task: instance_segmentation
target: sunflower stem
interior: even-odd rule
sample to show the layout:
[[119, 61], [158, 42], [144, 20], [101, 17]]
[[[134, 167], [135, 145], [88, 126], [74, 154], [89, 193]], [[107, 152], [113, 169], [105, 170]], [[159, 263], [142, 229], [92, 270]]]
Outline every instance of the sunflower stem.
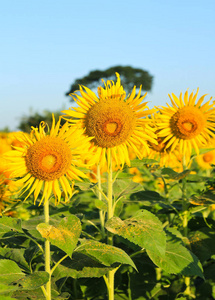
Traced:
[[[107, 218], [108, 220], [113, 217], [114, 213], [113, 204], [113, 183], [112, 164], [112, 159], [111, 150], [108, 156], [108, 176], [107, 181], [108, 189], [107, 193], [108, 199], [108, 207]], [[114, 300], [114, 275], [116, 271], [117, 270], [112, 270], [108, 272], [107, 280], [108, 295], [108, 299], [110, 300]], [[107, 242], [109, 245], [113, 245], [113, 237], [111, 233], [108, 233], [107, 238]]]
[[[182, 179], [182, 222], [183, 234], [186, 239], [188, 235], [188, 208], [186, 192], [186, 182], [187, 184], [186, 177]], [[185, 277], [184, 280], [184, 282], [186, 286], [186, 288], [184, 292], [185, 295], [190, 295], [191, 293], [191, 286], [190, 277]], [[187, 169], [186, 168], [186, 161], [185, 156], [184, 154], [183, 161], [183, 170]]]
[[[101, 202], [102, 200], [102, 194], [101, 179], [101, 175], [100, 164], [98, 164], [97, 167], [97, 172], [98, 188], [98, 198]], [[104, 228], [105, 220], [105, 213], [104, 211], [100, 209], [99, 212], [101, 228], [102, 239], [104, 239], [105, 235], [105, 226]]]
[[[45, 243], [45, 270], [49, 275], [49, 280], [46, 285], [46, 300], [51, 300], [51, 275], [50, 258], [50, 243], [46, 238]], [[44, 205], [44, 209], [45, 223], [48, 224], [49, 224], [49, 201], [46, 201]]]

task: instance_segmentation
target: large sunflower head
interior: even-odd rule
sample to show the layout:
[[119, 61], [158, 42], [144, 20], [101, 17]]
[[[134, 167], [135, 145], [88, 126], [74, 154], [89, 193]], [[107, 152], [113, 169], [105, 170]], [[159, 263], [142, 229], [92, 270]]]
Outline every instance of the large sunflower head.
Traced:
[[52, 194], [54, 194], [56, 200], [60, 202], [62, 190], [64, 192], [66, 200], [69, 200], [73, 193], [73, 181], [76, 179], [81, 181], [81, 177], [87, 177], [84, 173], [77, 168], [83, 166], [82, 157], [88, 151], [89, 145], [89, 138], [86, 138], [83, 134], [83, 130], [75, 128], [70, 129], [67, 122], [60, 128], [60, 118], [55, 126], [55, 120], [53, 115], [53, 122], [50, 132], [45, 131], [46, 125], [43, 121], [38, 128], [33, 128], [30, 137], [24, 134], [18, 138], [26, 147], [15, 147], [15, 150], [9, 151], [5, 155], [10, 162], [9, 164], [10, 178], [18, 178], [17, 182], [23, 185], [19, 191], [28, 192], [26, 199], [33, 193], [34, 197], [34, 201], [36, 201], [39, 195], [40, 191], [42, 191], [42, 195], [40, 203], [48, 201]]
[[212, 96], [209, 101], [202, 105], [202, 101], [203, 102], [206, 95], [204, 95], [196, 102], [198, 94], [198, 88], [196, 94], [192, 92], [189, 96], [186, 90], [183, 100], [182, 93], [181, 93], [178, 99], [173, 93], [171, 98], [170, 94], [169, 96], [172, 104], [172, 106], [168, 105], [159, 109], [160, 113], [159, 117], [161, 121], [158, 125], [159, 130], [158, 135], [159, 137], [163, 138], [163, 143], [166, 143], [166, 149], [173, 151], [178, 145], [179, 152], [184, 155], [188, 153], [191, 154], [193, 148], [198, 155], [199, 151], [199, 147], [206, 144], [210, 141], [211, 137], [214, 137], [215, 123], [215, 110], [214, 103], [210, 104]]
[[147, 102], [143, 103], [142, 102], [146, 95], [141, 96], [141, 86], [137, 95], [136, 94], [136, 87], [134, 87], [130, 95], [127, 97], [120, 80], [120, 75], [116, 73], [117, 79], [116, 83], [109, 80], [105, 83], [104, 81], [104, 87], [98, 87], [98, 97], [96, 94], [86, 87], [81, 86], [79, 91], [80, 95], [77, 92], [71, 95], [76, 102], [78, 106], [62, 112], [66, 114], [65, 118], [74, 124], [78, 122], [85, 131], [85, 135], [93, 138], [91, 142], [95, 152], [94, 162], [102, 165], [106, 164], [106, 156], [111, 153], [117, 165], [130, 164], [130, 161], [128, 153], [128, 148], [130, 148], [135, 152], [138, 157], [142, 157], [138, 149], [143, 144], [149, 152], [147, 141], [155, 142], [155, 135], [152, 128], [148, 125], [150, 123], [147, 119], [143, 118], [154, 111], [147, 108]]

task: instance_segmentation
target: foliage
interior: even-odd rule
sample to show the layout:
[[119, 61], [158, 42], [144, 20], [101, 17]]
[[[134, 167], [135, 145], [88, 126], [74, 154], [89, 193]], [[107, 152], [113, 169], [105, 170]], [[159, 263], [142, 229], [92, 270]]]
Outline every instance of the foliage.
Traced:
[[114, 66], [116, 67], [111, 67], [103, 71], [99, 70], [92, 71], [87, 75], [82, 78], [76, 79], [73, 84], [72, 84], [70, 89], [66, 94], [67, 96], [75, 91], [79, 89], [79, 85], [83, 85], [89, 87], [87, 88], [93, 89], [99, 85], [101, 85], [101, 79], [107, 80], [111, 80], [115, 79], [115, 73], [117, 72], [121, 75], [121, 79], [124, 88], [127, 93], [132, 89], [134, 85], [136, 85], [138, 89], [142, 84], [142, 89], [146, 91], [150, 91], [152, 87], [153, 76], [152, 76], [146, 71], [139, 68], [134, 68], [130, 66]]
[[[210, 178], [194, 166], [189, 171], [178, 173], [169, 168], [156, 168], [153, 162], [147, 161], [147, 166], [144, 161], [134, 162], [135, 166], [139, 167], [143, 180], [141, 184], [133, 182], [127, 166], [117, 178], [117, 172], [113, 188], [116, 207], [114, 217], [108, 220], [105, 225], [107, 231], [104, 235], [101, 229], [99, 211], [101, 207], [105, 210], [105, 199], [100, 200], [104, 205], [98, 205], [97, 196], [97, 184], [92, 184], [88, 181], [77, 183], [76, 187], [79, 191], [69, 203], [60, 203], [57, 207], [50, 201], [50, 225], [44, 224], [42, 207], [32, 206], [31, 199], [24, 203], [15, 204], [14, 210], [21, 206], [25, 210], [33, 211], [28, 220], [23, 220], [6, 216], [2, 216], [0, 220], [0, 277], [1, 281], [0, 288], [1, 299], [44, 299], [43, 288], [49, 278], [44, 269], [43, 247], [44, 239], [51, 241], [52, 299], [108, 299], [104, 278], [110, 270], [116, 271], [115, 280], [115, 299], [142, 300], [153, 299], [157, 300], [168, 299], [214, 299], [215, 269], [215, 248], [214, 244], [215, 234], [215, 218], [214, 209], [215, 199], [214, 188], [215, 182], [212, 171]], [[188, 224], [188, 236], [184, 235], [182, 224], [183, 212], [182, 195], [187, 198]], [[191, 278], [190, 293], [187, 293], [184, 278]], [[107, 233], [113, 235], [113, 245], [106, 244]], [[102, 190], [106, 192], [106, 183], [102, 183]]]

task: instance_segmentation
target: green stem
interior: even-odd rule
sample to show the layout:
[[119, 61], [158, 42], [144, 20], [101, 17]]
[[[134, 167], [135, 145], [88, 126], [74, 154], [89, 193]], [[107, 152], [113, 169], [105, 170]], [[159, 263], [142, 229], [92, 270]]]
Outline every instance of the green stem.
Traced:
[[[186, 183], [187, 185], [186, 177], [182, 179], [182, 219], [183, 234], [187, 239], [188, 233], [188, 214], [189, 216], [188, 209], [188, 203], [187, 205], [188, 200], [186, 194]], [[190, 277], [185, 277], [184, 280], [184, 282], [186, 286], [186, 288], [184, 292], [185, 295], [191, 295], [191, 286]], [[186, 168], [186, 164], [185, 155], [183, 158], [183, 170], [187, 169]]]
[[[108, 171], [107, 186], [107, 191], [108, 205], [107, 218], [108, 220], [113, 217], [114, 213], [113, 206], [113, 187], [112, 170], [112, 158], [110, 154], [110, 162], [108, 162], [109, 167]], [[111, 245], [113, 244], [112, 234], [109, 234], [108, 237], [108, 244]]]
[[[97, 172], [98, 188], [98, 198], [101, 202], [102, 200], [102, 192], [101, 181], [101, 177], [100, 164], [98, 164], [97, 167]], [[104, 239], [105, 235], [105, 225], [104, 227], [105, 221], [105, 212], [100, 209], [99, 212], [101, 228], [102, 239]]]
[[59, 264], [65, 259], [70, 255], [68, 255], [67, 254], [59, 260], [54, 266], [51, 270], [51, 274], [50, 272], [51, 276], [52, 274]]
[[110, 300], [114, 300], [114, 280], [115, 270], [112, 270], [108, 272], [108, 299]]
[[40, 244], [30, 236], [28, 234], [24, 233], [24, 234], [20, 236], [25, 236], [26, 237], [36, 244], [41, 251], [42, 252], [44, 252], [44, 250]]
[[143, 249], [140, 250], [130, 255], [131, 258], [137, 255], [144, 253], [146, 251]]
[[[51, 300], [51, 275], [50, 258], [50, 242], [47, 240], [45, 240], [45, 270], [49, 275], [49, 280], [46, 285], [46, 300]], [[45, 223], [48, 224], [49, 224], [49, 201], [45, 201], [47, 202], [44, 205], [44, 209]]]
[[183, 178], [182, 181], [182, 221], [183, 233], [186, 238], [188, 234], [188, 209], [187, 211], [188, 207], [187, 202], [188, 201], [186, 195], [186, 178]]
[[[108, 189], [107, 193], [108, 201], [108, 207], [107, 218], [108, 220], [113, 217], [114, 213], [113, 206], [113, 184], [112, 163], [112, 159], [111, 152], [110, 150], [110, 154], [108, 157], [108, 176], [107, 181]], [[114, 300], [114, 275], [116, 270], [112, 270], [108, 272], [108, 286], [107, 284], [108, 292], [108, 299], [110, 300]], [[108, 239], [107, 241], [109, 245], [113, 245], [113, 237], [111, 233], [108, 233]]]

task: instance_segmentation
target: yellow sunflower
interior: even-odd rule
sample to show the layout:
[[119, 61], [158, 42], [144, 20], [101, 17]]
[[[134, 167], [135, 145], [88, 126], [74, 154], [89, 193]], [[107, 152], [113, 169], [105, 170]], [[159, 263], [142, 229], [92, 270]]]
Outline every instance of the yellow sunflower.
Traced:
[[[15, 150], [10, 151], [5, 154], [5, 156], [10, 162], [9, 164], [10, 178], [18, 178], [17, 183], [23, 185], [20, 189], [23, 193], [28, 192], [26, 199], [33, 193], [35, 203], [41, 190], [42, 192], [42, 196], [40, 203], [48, 201], [53, 192], [55, 200], [59, 202], [61, 198], [61, 191], [64, 192], [67, 202], [73, 193], [74, 179], [80, 180], [87, 176], [77, 168], [83, 166], [81, 158], [83, 154], [87, 152], [89, 147], [89, 138], [86, 138], [83, 134], [83, 130], [74, 128], [70, 130], [67, 122], [60, 128], [61, 117], [55, 126], [55, 120], [53, 115], [53, 121], [51, 129], [48, 134], [45, 130], [46, 125], [43, 121], [38, 128], [32, 128], [32, 131], [29, 137], [26, 135], [19, 136], [20, 142], [26, 146], [24, 147], [15, 147]], [[70, 185], [70, 179], [73, 183]]]
[[213, 139], [212, 139], [210, 144], [203, 148], [211, 149], [212, 150], [205, 153], [201, 154], [196, 157], [196, 160], [200, 168], [204, 170], [208, 170], [213, 168], [212, 165], [212, 164], [215, 165], [215, 140]]
[[158, 130], [159, 128], [158, 136], [162, 138], [164, 143], [166, 144], [165, 149], [172, 151], [178, 146], [178, 151], [184, 155], [189, 153], [190, 156], [192, 149], [194, 149], [198, 155], [200, 146], [205, 145], [209, 142], [211, 138], [215, 136], [214, 132], [215, 130], [215, 112], [214, 103], [210, 104], [211, 99], [203, 105], [202, 104], [206, 95], [203, 95], [195, 104], [199, 90], [198, 88], [196, 94], [191, 93], [188, 98], [188, 91], [186, 91], [184, 95], [184, 99], [182, 98], [182, 94], [181, 92], [179, 98], [172, 93], [172, 98], [169, 94], [171, 100], [172, 106], [164, 107], [158, 108], [160, 112], [160, 120], [161, 120], [158, 124]]
[[141, 104], [146, 95], [141, 96], [141, 86], [137, 95], [136, 94], [136, 87], [134, 87], [130, 95], [126, 98], [126, 94], [121, 83], [119, 74], [116, 73], [117, 79], [116, 83], [108, 80], [107, 83], [104, 82], [105, 87], [98, 87], [98, 96], [88, 88], [81, 86], [79, 91], [80, 95], [77, 92], [71, 95], [78, 105], [78, 107], [74, 107], [62, 112], [66, 114], [65, 118], [74, 124], [78, 125], [85, 129], [85, 135], [93, 138], [91, 142], [94, 154], [94, 158], [93, 162], [96, 164], [100, 163], [101, 167], [107, 163], [107, 156], [112, 155], [114, 161], [116, 166], [124, 165], [124, 163], [130, 164], [128, 149], [131, 148], [140, 159], [141, 155], [139, 148], [142, 144], [149, 152], [147, 141], [155, 142], [155, 135], [147, 119], [143, 118], [151, 113], [155, 110], [149, 110], [147, 106], [146, 107], [147, 102]]
[[12, 132], [8, 133], [4, 132], [0, 132], [0, 155], [4, 153], [13, 149], [13, 146], [17, 146], [22, 147], [22, 144], [18, 141], [17, 137], [22, 133], [20, 132]]
[[144, 156], [150, 159], [154, 159], [158, 161], [159, 165], [162, 167], [166, 167], [170, 166], [173, 168], [175, 167], [177, 159], [176, 160], [175, 152], [172, 152], [165, 149], [165, 142], [164, 144], [161, 137], [157, 138], [157, 144], [151, 143], [149, 143], [150, 151], [149, 155], [144, 154], [145, 151], [143, 151]]
[[[164, 138], [160, 137], [155, 138], [157, 142], [156, 144], [148, 140], [148, 144], [150, 151], [149, 153], [146, 152], [144, 147], [141, 148], [141, 152], [144, 158], [153, 159], [157, 161], [158, 162], [154, 164], [159, 164], [162, 168], [163, 166], [167, 167], [170, 166], [173, 168], [178, 167], [178, 160], [176, 154], [176, 150], [172, 151], [169, 151], [169, 149], [166, 149], [166, 143], [163, 142]], [[150, 117], [151, 125], [154, 129], [156, 134], [159, 132], [158, 127], [158, 125], [161, 121], [159, 117], [160, 115], [158, 112]]]

